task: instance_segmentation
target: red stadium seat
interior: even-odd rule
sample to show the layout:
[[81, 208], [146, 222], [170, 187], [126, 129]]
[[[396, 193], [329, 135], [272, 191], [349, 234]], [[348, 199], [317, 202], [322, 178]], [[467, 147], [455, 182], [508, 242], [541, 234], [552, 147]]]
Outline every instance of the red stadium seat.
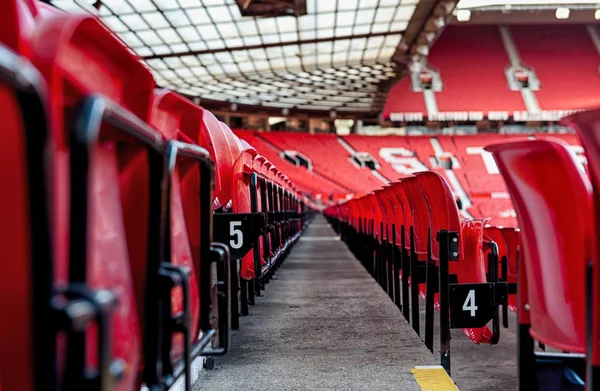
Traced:
[[[532, 336], [544, 343], [567, 351], [584, 352], [585, 348], [585, 289], [581, 282], [585, 280], [585, 264], [594, 256], [591, 252], [592, 226], [591, 188], [587, 179], [578, 169], [564, 143], [537, 140], [503, 144], [486, 147], [494, 155], [514, 201], [523, 237], [524, 259], [528, 277], [527, 286], [530, 303], [531, 331]], [[577, 205], [577, 208], [569, 209], [564, 205]], [[556, 189], [569, 189], [558, 193]]]
[[[52, 98], [53, 137], [56, 148], [52, 167], [55, 178], [54, 209], [55, 250], [57, 265], [57, 276], [60, 282], [68, 279], [71, 284], [84, 283], [94, 290], [108, 289], [116, 293], [118, 302], [111, 325], [113, 335], [111, 356], [119, 357], [126, 369], [116, 389], [125, 390], [137, 384], [141, 345], [138, 315], [134, 284], [138, 292], [143, 281], [125, 272], [130, 270], [135, 275], [134, 265], [159, 260], [158, 231], [150, 231], [151, 221], [160, 222], [159, 216], [150, 214], [150, 200], [153, 180], [149, 175], [148, 160], [150, 155], [161, 161], [162, 138], [135, 117], [147, 118], [153, 83], [150, 73], [114, 36], [92, 17], [57, 15], [39, 21], [31, 41], [34, 62], [45, 76]], [[95, 333], [87, 332], [87, 350], [67, 350], [66, 381], [76, 381], [82, 376], [84, 364], [103, 366], [95, 357], [106, 359], [95, 343]], [[107, 98], [88, 97], [93, 94], [101, 94]]]
[[[0, 304], [5, 312], [0, 325], [0, 345], [2, 349], [0, 360], [0, 381], [4, 390], [16, 390], [31, 391], [47, 386], [57, 386], [53, 368], [56, 360], [55, 332], [49, 322], [51, 315], [50, 302], [55, 285], [52, 277], [55, 269], [51, 241], [50, 220], [51, 214], [49, 209], [50, 181], [46, 171], [46, 157], [49, 137], [51, 133], [46, 109], [47, 101], [45, 86], [39, 73], [26, 61], [0, 43], [0, 111], [2, 115], [2, 141], [0, 145], [0, 153], [2, 157], [1, 174], [6, 187], [0, 194], [0, 207], [4, 222], [0, 234], [0, 244], [3, 248], [2, 275], [0, 279]], [[4, 30], [0, 35], [0, 42], [7, 42]], [[12, 4], [2, 11], [1, 20], [10, 9]], [[0, 28], [7, 29], [7, 25], [3, 23]]]

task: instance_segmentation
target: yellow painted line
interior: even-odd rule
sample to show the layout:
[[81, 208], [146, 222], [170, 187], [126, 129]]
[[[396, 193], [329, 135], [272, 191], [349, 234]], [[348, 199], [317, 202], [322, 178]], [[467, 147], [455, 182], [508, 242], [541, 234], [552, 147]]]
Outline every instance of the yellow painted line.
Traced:
[[458, 391], [457, 387], [452, 380], [441, 366], [418, 366], [410, 370], [411, 372], [415, 378], [415, 379], [423, 391]]

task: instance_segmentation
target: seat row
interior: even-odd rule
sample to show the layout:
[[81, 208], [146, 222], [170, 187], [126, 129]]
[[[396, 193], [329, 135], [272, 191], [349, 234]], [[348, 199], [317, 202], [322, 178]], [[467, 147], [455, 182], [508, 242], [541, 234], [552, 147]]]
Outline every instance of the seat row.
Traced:
[[0, 108], [3, 123], [0, 142], [1, 172], [5, 185], [0, 195], [2, 219], [0, 242], [4, 251], [0, 281], [0, 305], [6, 311], [1, 324], [0, 386], [3, 391], [73, 389], [138, 391], [142, 385], [155, 391], [175, 386], [190, 391], [202, 356], [223, 355], [229, 348], [229, 329], [239, 327], [238, 316], [245, 314], [305, 227], [312, 206], [287, 177], [206, 110], [169, 90], [157, 89], [149, 70], [96, 18], [86, 15], [68, 15], [46, 4], [30, 0], [13, 0], [6, 3], [0, 16]]
[[[433, 312], [436, 308], [440, 314], [441, 364], [450, 372], [450, 328], [462, 328], [475, 343], [499, 343], [500, 320], [506, 328], [508, 309], [516, 310], [518, 322], [518, 350], [519, 390], [597, 390], [600, 359], [600, 315], [597, 304], [600, 284], [597, 238], [600, 221], [597, 217], [600, 181], [600, 110], [577, 113], [566, 119], [565, 124], [574, 128], [583, 144], [589, 165], [591, 183], [579, 160], [570, 150], [568, 144], [559, 139], [517, 139], [485, 147], [493, 155], [515, 206], [520, 230], [485, 226], [485, 220], [460, 220], [449, 187], [443, 178], [432, 172], [417, 173], [363, 197], [342, 203], [328, 209], [326, 213], [349, 246], [395, 302], [419, 334], [418, 294], [425, 298], [425, 343], [431, 350], [433, 345]], [[543, 351], [533, 349], [536, 341]], [[554, 348], [554, 352], [546, 351], [546, 347]]]
[[[434, 309], [440, 312], [441, 362], [450, 374], [450, 328], [460, 328], [474, 343], [497, 344], [500, 336], [500, 307], [503, 311], [503, 325], [507, 327], [508, 298], [514, 294], [515, 284], [509, 276], [515, 274], [514, 257], [499, 256], [497, 243], [486, 234], [486, 219], [468, 220], [461, 219], [454, 197], [446, 180], [436, 172], [425, 171], [415, 173], [361, 198], [350, 200], [324, 211], [351, 249], [394, 301], [417, 334], [421, 334], [419, 315], [419, 295], [425, 299], [425, 320], [424, 343], [433, 352], [434, 326]], [[519, 235], [516, 229], [498, 229], [505, 253], [516, 252], [516, 246], [506, 250], [505, 236]], [[451, 312], [451, 317], [441, 316]], [[487, 326], [492, 320], [492, 330]], [[489, 294], [491, 286], [495, 294]]]

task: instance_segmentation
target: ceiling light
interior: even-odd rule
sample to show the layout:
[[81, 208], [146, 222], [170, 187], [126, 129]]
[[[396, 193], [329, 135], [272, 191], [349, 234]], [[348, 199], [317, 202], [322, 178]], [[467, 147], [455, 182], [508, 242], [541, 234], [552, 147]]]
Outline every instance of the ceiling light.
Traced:
[[595, 11], [595, 15], [594, 16], [596, 20], [600, 20], [600, 9], [598, 9]]
[[570, 11], [569, 8], [566, 8], [562, 7], [556, 9], [556, 15], [555, 13], [556, 19], [568, 19], [570, 15]]
[[471, 16], [471, 11], [469, 10], [460, 9], [462, 10], [458, 10], [456, 14], [456, 17], [459, 22], [467, 22], [470, 20]]

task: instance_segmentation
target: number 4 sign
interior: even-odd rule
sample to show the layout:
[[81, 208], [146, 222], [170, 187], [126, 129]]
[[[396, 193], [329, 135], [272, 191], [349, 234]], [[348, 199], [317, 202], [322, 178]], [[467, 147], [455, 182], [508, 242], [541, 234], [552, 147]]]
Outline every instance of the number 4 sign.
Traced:
[[469, 291], [463, 305], [463, 311], [467, 311], [470, 312], [470, 317], [474, 317], [476, 316], [476, 312], [478, 308], [475, 304], [475, 290], [469, 290]]

